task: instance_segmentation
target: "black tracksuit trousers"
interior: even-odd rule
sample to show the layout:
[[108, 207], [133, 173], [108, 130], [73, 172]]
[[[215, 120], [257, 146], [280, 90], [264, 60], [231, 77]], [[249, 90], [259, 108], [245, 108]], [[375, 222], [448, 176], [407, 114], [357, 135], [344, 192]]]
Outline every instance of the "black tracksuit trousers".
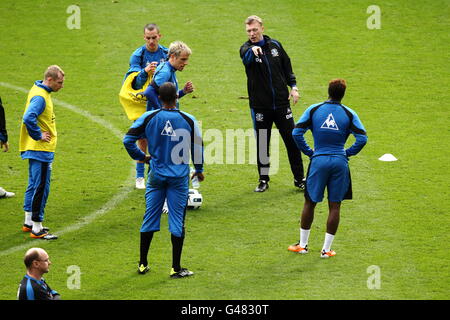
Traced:
[[301, 152], [298, 148], [292, 136], [292, 131], [295, 125], [291, 109], [288, 106], [283, 108], [271, 109], [259, 109], [251, 108], [252, 117], [255, 131], [257, 148], [257, 160], [259, 179], [262, 180], [269, 181], [270, 157], [269, 150], [271, 134], [271, 130], [274, 122], [281, 136], [286, 147], [292, 173], [295, 180], [300, 181], [304, 178], [304, 170], [302, 161]]

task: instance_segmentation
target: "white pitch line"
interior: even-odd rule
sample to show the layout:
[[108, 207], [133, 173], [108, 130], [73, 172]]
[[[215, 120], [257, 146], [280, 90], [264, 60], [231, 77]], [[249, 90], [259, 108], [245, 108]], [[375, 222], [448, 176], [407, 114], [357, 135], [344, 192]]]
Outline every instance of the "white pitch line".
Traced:
[[[87, 225], [116, 207], [118, 205], [124, 200], [126, 199], [129, 194], [134, 188], [131, 186], [126, 186], [121, 188], [121, 189], [118, 193], [99, 209], [88, 215], [82, 218], [82, 221], [69, 226], [59, 231], [55, 232], [58, 236], [71, 232], [76, 231]], [[0, 256], [4, 256], [30, 247], [36, 246], [36, 243], [41, 243], [46, 240], [36, 239], [20, 245], [16, 246], [5, 250], [0, 252]], [[125, 183], [129, 183], [130, 179], [134, 174], [134, 168], [132, 168], [130, 176], [126, 179]], [[48, 240], [49, 241], [59, 241], [57, 240]]]
[[[120, 204], [129, 194], [133, 189], [133, 187], [127, 185], [134, 174], [134, 167], [132, 167], [130, 174], [124, 182], [125, 187], [122, 187], [120, 191], [116, 194], [105, 204], [101, 208], [86, 216], [79, 222], [69, 226], [58, 232], [54, 233], [60, 235], [78, 230], [87, 225], [99, 217], [102, 216]], [[105, 120], [75, 106], [60, 100], [52, 98], [55, 103], [73, 112], [83, 116], [109, 130], [116, 137], [122, 141], [123, 134], [121, 131]], [[46, 240], [33, 240], [26, 243], [1, 251], [0, 252], [0, 256], [4, 256], [36, 245], [36, 242], [41, 242]], [[4, 82], [0, 82], [0, 86], [25, 93], [29, 93], [27, 89], [13, 85]]]
[[[96, 123], [111, 131], [114, 135], [116, 137], [122, 140], [123, 136], [122, 132], [107, 121], [86, 111], [68, 103], [59, 100], [55, 98], [52, 98], [53, 102], [73, 112], [83, 116]], [[19, 91], [25, 93], [30, 92], [27, 89], [13, 85], [4, 82], [0, 82], [0, 86], [2, 86], [10, 89]]]

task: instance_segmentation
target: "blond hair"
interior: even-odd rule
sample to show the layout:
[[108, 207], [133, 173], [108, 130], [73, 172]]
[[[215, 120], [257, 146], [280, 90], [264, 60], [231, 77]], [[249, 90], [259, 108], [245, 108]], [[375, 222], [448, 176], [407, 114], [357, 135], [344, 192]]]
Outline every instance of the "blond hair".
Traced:
[[53, 79], [59, 79], [62, 75], [62, 78], [65, 74], [63, 70], [57, 65], [50, 65], [46, 70], [44, 74], [44, 79], [46, 79], [49, 77]]
[[178, 57], [184, 52], [188, 54], [189, 55], [193, 54], [192, 53], [191, 49], [183, 42], [181, 41], [175, 41], [170, 44], [169, 49], [168, 55], [170, 56], [173, 55], [176, 57]]
[[263, 22], [261, 18], [255, 15], [253, 15], [249, 16], [245, 21], [246, 26], [247, 25], [251, 24], [256, 21], [257, 22], [261, 25], [263, 25]]

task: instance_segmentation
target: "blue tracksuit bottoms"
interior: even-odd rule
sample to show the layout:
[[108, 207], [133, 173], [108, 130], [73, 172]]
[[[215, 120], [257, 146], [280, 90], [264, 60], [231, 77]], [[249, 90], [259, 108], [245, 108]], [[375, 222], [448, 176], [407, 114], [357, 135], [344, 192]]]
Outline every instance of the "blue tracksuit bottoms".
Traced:
[[29, 159], [29, 177], [28, 186], [25, 193], [24, 200], [24, 210], [28, 212], [32, 212], [32, 221], [41, 222], [44, 220], [44, 211], [47, 201], [50, 189], [50, 180], [52, 168], [52, 162], [44, 162], [32, 159]]
[[163, 205], [167, 197], [169, 230], [175, 237], [184, 237], [184, 224], [188, 199], [189, 193], [189, 175], [181, 177], [168, 177], [160, 175], [150, 170], [147, 181], [146, 196], [146, 210], [140, 232], [152, 232], [160, 230], [160, 223]]

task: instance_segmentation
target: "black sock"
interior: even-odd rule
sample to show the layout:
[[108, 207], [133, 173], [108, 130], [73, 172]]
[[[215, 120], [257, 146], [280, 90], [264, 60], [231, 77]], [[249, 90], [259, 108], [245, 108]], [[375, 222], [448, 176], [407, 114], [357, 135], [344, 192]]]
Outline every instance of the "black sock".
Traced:
[[181, 270], [181, 257], [184, 239], [184, 237], [177, 237], [172, 234], [171, 236], [172, 248], [172, 268], [177, 272]]
[[150, 245], [154, 232], [141, 232], [140, 235], [140, 260], [139, 265], [143, 264], [145, 266], [149, 265], [148, 264], [147, 258]]

